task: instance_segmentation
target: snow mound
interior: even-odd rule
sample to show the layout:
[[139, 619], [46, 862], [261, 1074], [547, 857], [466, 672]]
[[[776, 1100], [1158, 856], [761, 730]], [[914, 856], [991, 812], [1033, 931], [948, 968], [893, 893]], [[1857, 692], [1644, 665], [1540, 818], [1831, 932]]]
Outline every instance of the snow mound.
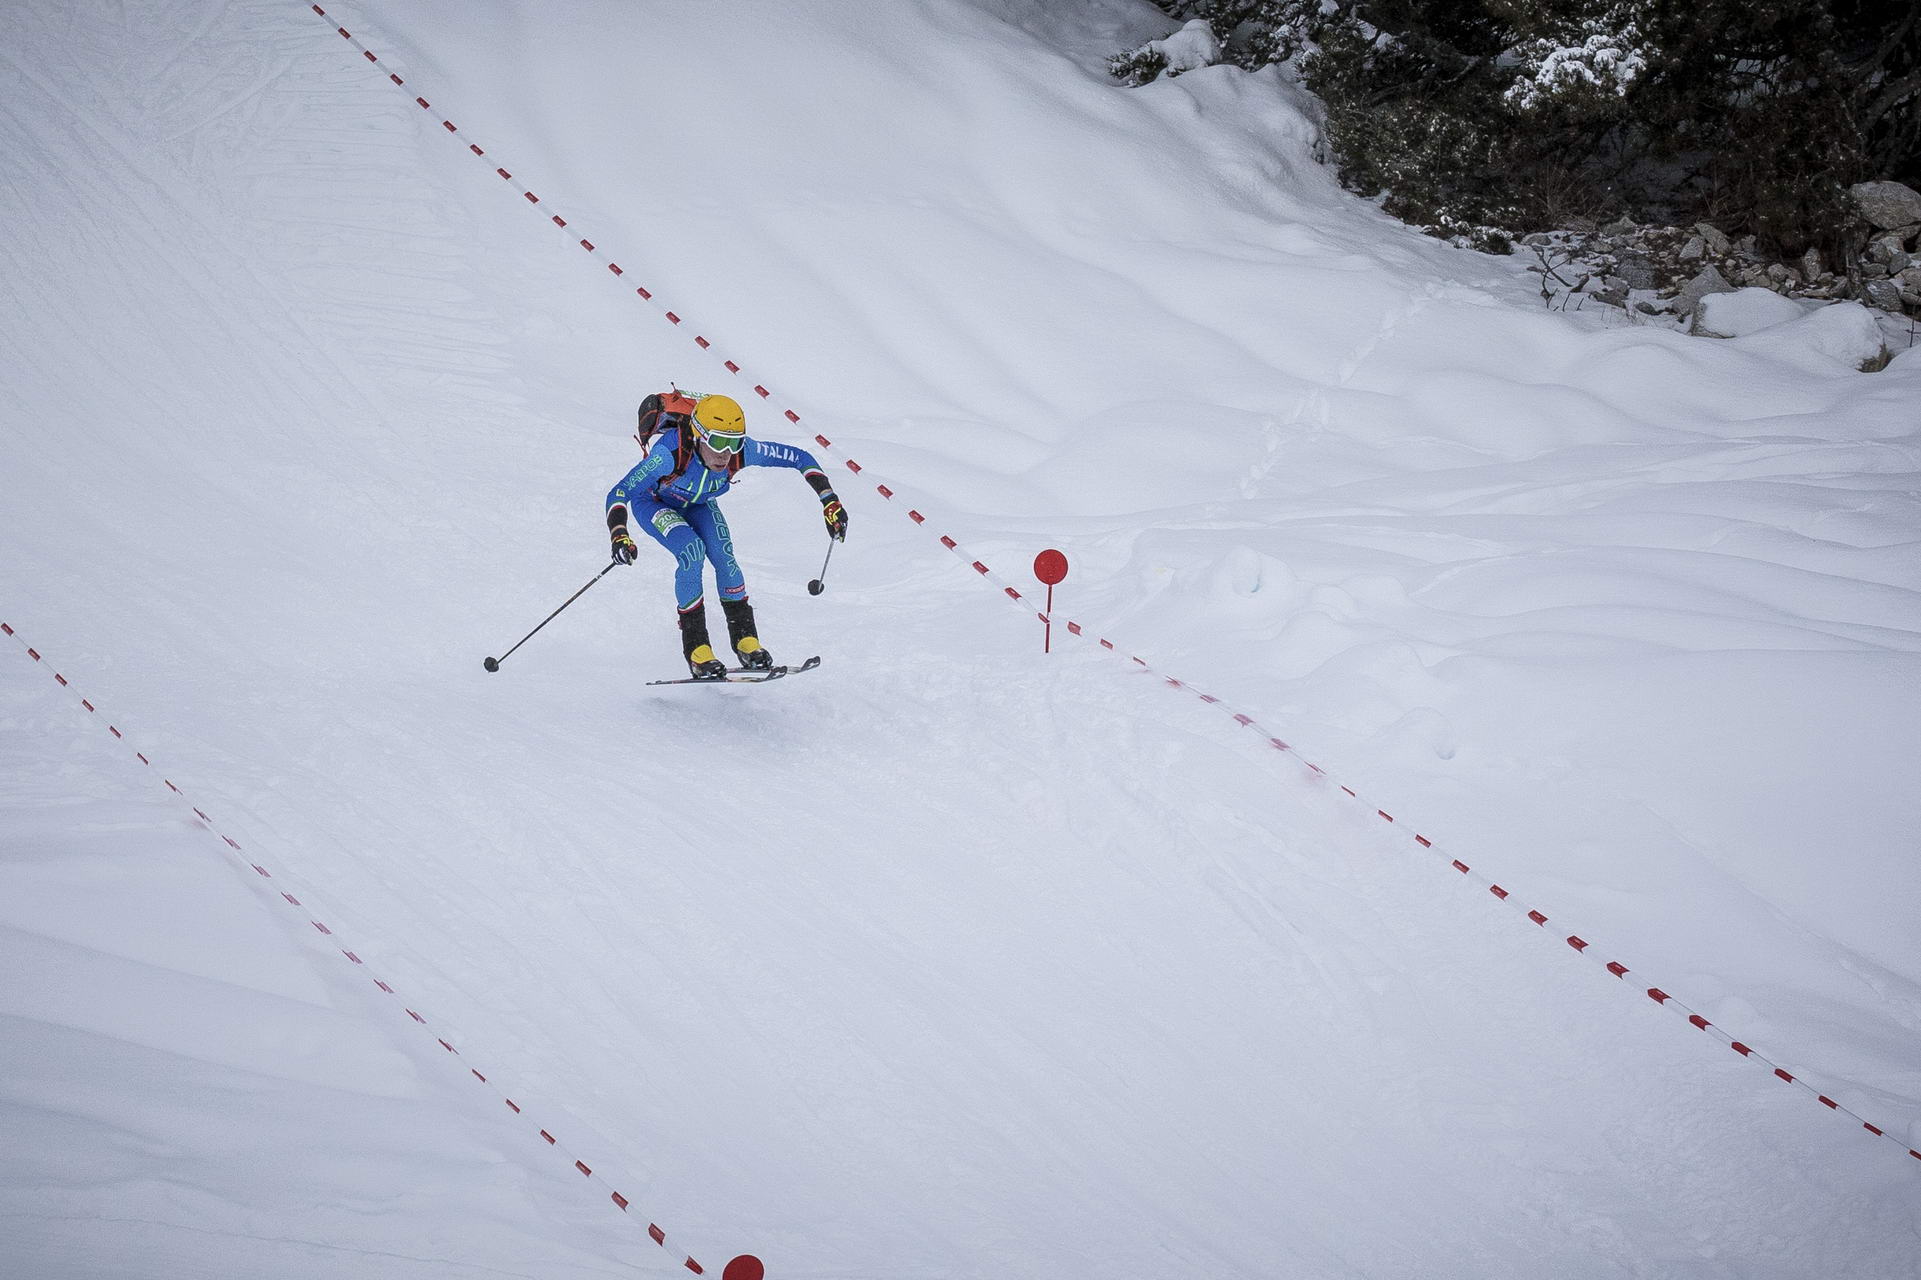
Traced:
[[1841, 302], [1820, 308], [1798, 319], [1770, 325], [1734, 340], [1749, 352], [1809, 370], [1831, 372], [1838, 366], [1861, 370], [1885, 360], [1887, 352], [1880, 326], [1875, 313], [1858, 302]]

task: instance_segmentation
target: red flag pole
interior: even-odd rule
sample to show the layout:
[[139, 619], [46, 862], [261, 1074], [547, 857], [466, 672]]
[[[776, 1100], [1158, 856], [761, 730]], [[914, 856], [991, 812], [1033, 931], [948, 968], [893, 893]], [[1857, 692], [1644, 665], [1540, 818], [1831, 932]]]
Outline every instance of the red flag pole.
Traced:
[[1044, 619], [1044, 653], [1051, 653], [1051, 617], [1053, 609], [1053, 586], [1065, 579], [1069, 567], [1065, 556], [1057, 550], [1049, 549], [1043, 551], [1036, 556], [1033, 567], [1036, 578], [1047, 585], [1047, 601]]

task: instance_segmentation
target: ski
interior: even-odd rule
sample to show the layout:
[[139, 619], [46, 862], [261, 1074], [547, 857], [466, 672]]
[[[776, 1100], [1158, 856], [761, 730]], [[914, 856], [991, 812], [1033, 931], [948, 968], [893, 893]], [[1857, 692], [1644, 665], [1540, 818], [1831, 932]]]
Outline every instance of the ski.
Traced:
[[690, 677], [649, 681], [646, 686], [740, 683], [762, 683], [783, 678], [789, 675], [812, 670], [820, 665], [821, 659], [817, 654], [797, 666], [777, 666], [764, 670], [748, 668], [730, 668], [725, 676], [700, 679]]

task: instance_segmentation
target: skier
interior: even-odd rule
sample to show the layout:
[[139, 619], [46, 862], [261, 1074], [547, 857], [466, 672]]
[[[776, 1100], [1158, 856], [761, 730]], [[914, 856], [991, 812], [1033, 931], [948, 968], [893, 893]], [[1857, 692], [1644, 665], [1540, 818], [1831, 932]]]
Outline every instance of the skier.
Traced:
[[[735, 474], [744, 466], [774, 466], [800, 470], [819, 498], [827, 531], [837, 541], [845, 539], [849, 518], [815, 457], [797, 446], [748, 438], [742, 406], [723, 394], [696, 398], [690, 414], [664, 413], [643, 458], [607, 496], [606, 520], [616, 563], [632, 564], [639, 553], [628, 529], [631, 517], [676, 559], [675, 592], [684, 655], [696, 680], [725, 677], [728, 668], [717, 658], [709, 640], [704, 599], [704, 563], [711, 560], [732, 647], [745, 668], [764, 670], [773, 667], [771, 656], [759, 639], [743, 573], [736, 559], [726, 520], [716, 500], [730, 489]], [[649, 407], [660, 412], [661, 398], [650, 396], [640, 409], [644, 429], [649, 426]]]

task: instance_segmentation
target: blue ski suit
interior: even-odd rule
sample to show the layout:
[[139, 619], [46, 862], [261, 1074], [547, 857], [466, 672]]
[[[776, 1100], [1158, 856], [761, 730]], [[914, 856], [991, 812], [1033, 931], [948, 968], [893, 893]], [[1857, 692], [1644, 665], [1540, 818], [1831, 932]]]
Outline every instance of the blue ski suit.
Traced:
[[[676, 558], [675, 590], [677, 607], [685, 613], [702, 599], [705, 562], [713, 564], [717, 587], [723, 600], [743, 600], [748, 592], [726, 521], [715, 500], [730, 490], [734, 477], [730, 470], [711, 470], [700, 461], [697, 450], [690, 449], [686, 466], [675, 469], [680, 428], [667, 428], [657, 435], [644, 458], [609, 492], [606, 502], [610, 529], [632, 521]], [[747, 437], [743, 445], [740, 467], [770, 466], [799, 470], [824, 502], [833, 497], [831, 486], [814, 455], [797, 446]]]

